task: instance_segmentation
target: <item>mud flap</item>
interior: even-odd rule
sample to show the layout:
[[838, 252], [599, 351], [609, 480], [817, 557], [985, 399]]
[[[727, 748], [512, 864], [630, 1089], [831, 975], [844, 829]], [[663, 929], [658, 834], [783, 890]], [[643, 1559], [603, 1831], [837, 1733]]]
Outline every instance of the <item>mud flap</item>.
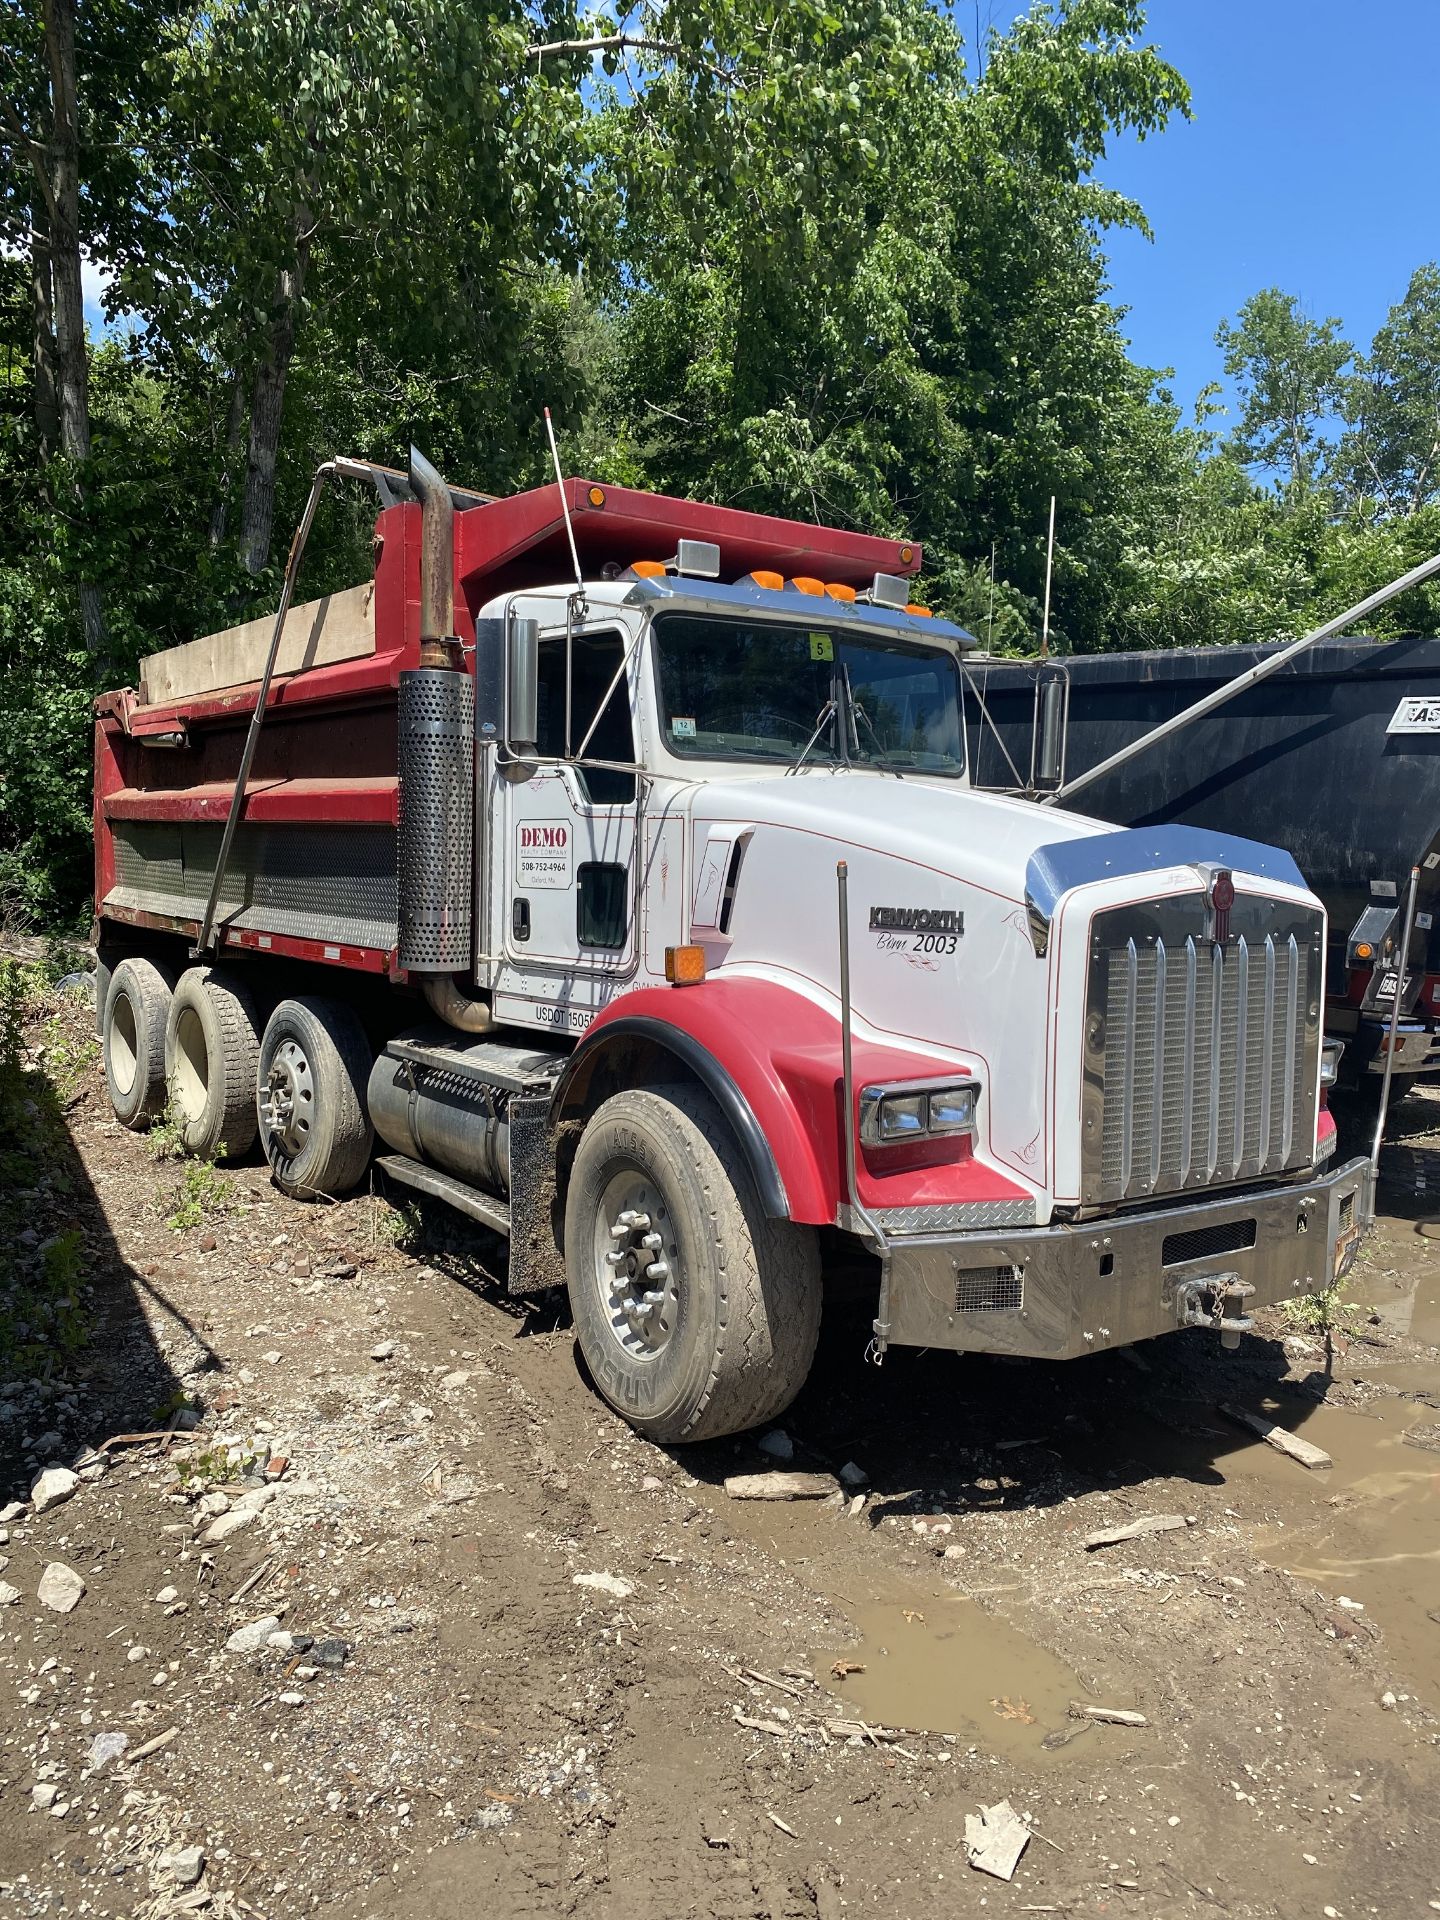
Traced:
[[550, 1124], [551, 1093], [548, 1089], [537, 1094], [515, 1094], [508, 1104], [511, 1221], [508, 1290], [512, 1295], [530, 1295], [566, 1285], [564, 1257], [557, 1243], [557, 1191], [554, 1140]]

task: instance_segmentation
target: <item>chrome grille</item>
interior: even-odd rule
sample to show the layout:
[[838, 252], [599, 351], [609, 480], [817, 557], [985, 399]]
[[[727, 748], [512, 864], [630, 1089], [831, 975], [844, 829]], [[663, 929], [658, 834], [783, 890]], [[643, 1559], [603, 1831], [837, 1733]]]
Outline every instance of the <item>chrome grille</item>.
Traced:
[[1323, 917], [1316, 912], [1252, 897], [1236, 899], [1225, 943], [1209, 938], [1204, 897], [1200, 894], [1097, 914], [1092, 927], [1087, 1013], [1083, 1199], [1092, 1204], [1241, 1181], [1306, 1165], [1312, 1160], [1323, 979]]

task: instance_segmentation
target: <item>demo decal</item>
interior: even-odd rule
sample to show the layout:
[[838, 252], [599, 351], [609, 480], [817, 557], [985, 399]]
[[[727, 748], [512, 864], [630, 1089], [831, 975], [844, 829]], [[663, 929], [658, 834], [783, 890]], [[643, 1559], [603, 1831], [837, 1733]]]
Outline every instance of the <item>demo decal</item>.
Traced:
[[571, 882], [571, 830], [569, 821], [554, 819], [519, 823], [517, 827], [516, 856], [517, 885], [522, 890], [567, 888]]

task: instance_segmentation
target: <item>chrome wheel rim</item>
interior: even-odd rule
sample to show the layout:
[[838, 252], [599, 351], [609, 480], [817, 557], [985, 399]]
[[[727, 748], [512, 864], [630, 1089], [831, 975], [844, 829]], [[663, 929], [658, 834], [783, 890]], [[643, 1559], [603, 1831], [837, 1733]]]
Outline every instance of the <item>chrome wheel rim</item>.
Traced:
[[678, 1250], [669, 1213], [657, 1185], [638, 1169], [627, 1169], [610, 1179], [596, 1214], [593, 1249], [595, 1281], [604, 1318], [616, 1343], [632, 1358], [649, 1359], [660, 1355], [673, 1337], [678, 1319]]
[[267, 1139], [289, 1156], [299, 1155], [307, 1142], [315, 1114], [314, 1076], [309, 1060], [300, 1044], [293, 1039], [285, 1039], [271, 1059], [259, 1102], [261, 1122]]

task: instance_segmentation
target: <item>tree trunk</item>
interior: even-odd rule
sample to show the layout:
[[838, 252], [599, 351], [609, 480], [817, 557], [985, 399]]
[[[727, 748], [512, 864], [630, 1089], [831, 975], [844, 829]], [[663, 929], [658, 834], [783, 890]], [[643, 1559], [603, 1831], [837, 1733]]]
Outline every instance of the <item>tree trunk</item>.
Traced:
[[220, 472], [212, 504], [209, 528], [209, 548], [215, 552], [222, 544], [225, 537], [235, 455], [240, 445], [244, 423], [245, 382], [243, 373], [237, 368], [232, 377], [225, 439], [220, 466]]
[[[61, 453], [79, 465], [88, 461], [92, 450], [88, 404], [88, 354], [84, 323], [79, 212], [79, 136], [76, 85], [75, 0], [44, 0], [43, 16], [50, 85], [52, 124], [48, 147], [50, 262]], [[82, 580], [78, 592], [87, 648], [92, 655], [102, 655], [106, 646], [105, 620], [98, 587]], [[76, 488], [82, 503], [84, 498], [82, 481]]]
[[59, 412], [48, 215], [42, 198], [37, 192], [32, 210], [31, 270], [33, 313], [33, 365], [34, 413], [40, 469], [47, 468], [59, 445]]
[[[308, 261], [309, 239], [297, 239], [294, 265], [281, 270], [277, 285], [276, 308], [264, 354], [254, 373], [241, 532], [241, 550], [245, 568], [252, 576], [261, 572], [268, 562], [273, 526], [277, 462], [286, 378], [293, 351]], [[301, 220], [302, 233], [309, 220]]]

